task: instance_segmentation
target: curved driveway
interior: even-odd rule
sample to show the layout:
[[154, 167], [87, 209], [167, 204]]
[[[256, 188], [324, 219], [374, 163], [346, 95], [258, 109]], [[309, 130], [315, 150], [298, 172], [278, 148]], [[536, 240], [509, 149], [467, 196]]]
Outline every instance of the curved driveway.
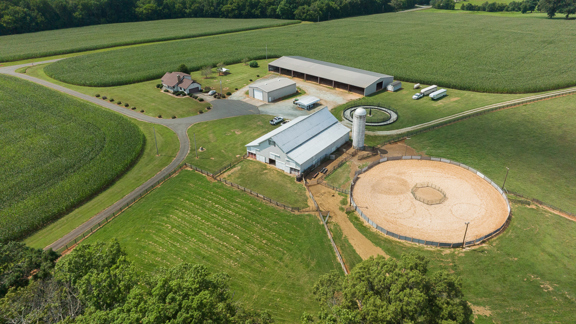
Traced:
[[[104, 220], [120, 207], [128, 203], [141, 194], [150, 186], [164, 177], [180, 165], [185, 159], [189, 152], [190, 142], [187, 133], [187, 129], [195, 123], [237, 116], [260, 113], [257, 107], [241, 101], [223, 100], [215, 100], [211, 102], [213, 106], [212, 110], [204, 114], [182, 118], [174, 119], [160, 119], [152, 117], [130, 110], [124, 109], [119, 106], [97, 98], [89, 96], [67, 88], [54, 84], [50, 82], [23, 74], [14, 71], [22, 67], [30, 66], [33, 64], [23, 64], [0, 68], [0, 73], [13, 76], [33, 82], [109, 109], [126, 116], [146, 122], [166, 126], [172, 130], [177, 134], [180, 144], [179, 152], [174, 160], [166, 167], [150, 179], [130, 193], [115, 203], [99, 213], [58, 240], [44, 248], [57, 250], [69, 243], [86, 231]], [[36, 62], [36, 64], [52, 63], [59, 60], [49, 60], [51, 61]]]

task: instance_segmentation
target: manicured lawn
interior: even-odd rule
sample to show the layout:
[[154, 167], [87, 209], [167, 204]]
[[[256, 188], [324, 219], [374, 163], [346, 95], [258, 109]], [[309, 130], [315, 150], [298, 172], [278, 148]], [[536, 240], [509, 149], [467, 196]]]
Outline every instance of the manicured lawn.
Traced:
[[[153, 125], [135, 120], [130, 120], [140, 128], [146, 138], [145, 146], [141, 156], [136, 164], [129, 171], [103, 192], [53, 223], [38, 231], [24, 240], [27, 245], [37, 248], [43, 248], [54, 242], [87, 220], [114, 203], [132, 191], [152, 177], [171, 162], [175, 157], [179, 149], [179, 144], [178, 139], [175, 133], [166, 127], [159, 125]], [[160, 155], [156, 155], [156, 148], [154, 140], [153, 126], [155, 128], [159, 151]]]
[[513, 204], [513, 219], [507, 230], [501, 235], [482, 246], [463, 252], [459, 249], [450, 250], [425, 248], [400, 242], [383, 236], [366, 227], [360, 218], [353, 213], [350, 218], [358, 230], [386, 253], [394, 257], [399, 257], [402, 253], [413, 252], [426, 256], [431, 260], [431, 271], [446, 270], [461, 277], [465, 296], [474, 306], [483, 307], [489, 316], [478, 316], [476, 323], [571, 323], [575, 319], [573, 310], [576, 306], [576, 278], [572, 275], [576, 269], [576, 242], [573, 238], [576, 234], [576, 222], [555, 215], [541, 209], [528, 207], [520, 204]]
[[325, 181], [332, 186], [344, 189], [348, 189], [351, 179], [350, 175], [352, 166], [351, 162], [346, 162], [333, 172], [326, 177]]
[[423, 151], [428, 155], [449, 158], [471, 166], [480, 171], [499, 184], [503, 182], [507, 167], [511, 168], [505, 187], [526, 196], [536, 198], [572, 213], [576, 213], [576, 203], [574, 199], [576, 190], [576, 169], [573, 164], [576, 159], [576, 96], [566, 96], [559, 98], [547, 100], [524, 106], [491, 113], [463, 121], [426, 133], [412, 137], [407, 143], [418, 151]]
[[209, 18], [187, 18], [185, 19], [175, 19], [100, 25], [81, 27], [5, 36], [0, 37], [0, 47], [2, 51], [0, 55], [0, 62], [67, 53], [124, 45], [175, 39], [189, 38], [276, 26], [298, 23], [298, 21], [293, 21], [274, 19], [231, 19]]
[[215, 65], [212, 69], [213, 73], [210, 77], [206, 79], [202, 76], [200, 71], [192, 72], [191, 74], [192, 78], [201, 84], [203, 88], [208, 87], [217, 91], [220, 92], [220, 79], [222, 82], [222, 90], [225, 95], [228, 92], [234, 93], [236, 88], [239, 89], [251, 83], [251, 80], [255, 81], [260, 78], [265, 76], [268, 72], [267, 64], [265, 60], [258, 60], [259, 67], [255, 68], [251, 68], [251, 67], [242, 63], [230, 65], [226, 67], [230, 70], [230, 74], [220, 76], [217, 72]]
[[[193, 125], [189, 128], [188, 133], [191, 143], [191, 148], [188, 156], [186, 162], [210, 172], [215, 172], [246, 154], [246, 149], [245, 145], [278, 127], [270, 125], [269, 121], [274, 116], [264, 115], [248, 115], [207, 122], [197, 123]], [[198, 159], [196, 159], [194, 148], [194, 137], [195, 135], [198, 151], [202, 146], [206, 150], [198, 153]]]
[[72, 85], [58, 81], [47, 76], [44, 72], [45, 65], [39, 65], [25, 69], [26, 74], [48, 81], [91, 96], [98, 94], [105, 96], [109, 99], [112, 98], [117, 102], [122, 102], [122, 107], [127, 103], [131, 106], [125, 109], [136, 107], [136, 111], [144, 110], [144, 114], [155, 117], [160, 115], [164, 118], [181, 117], [196, 115], [201, 111], [207, 111], [206, 108], [211, 105], [205, 102], [200, 102], [189, 97], [175, 97], [163, 92], [155, 87], [161, 80], [155, 80], [122, 86], [108, 87], [101, 87], [97, 88]]
[[[452, 89], [447, 89], [449, 95], [437, 101], [433, 101], [427, 96], [417, 100], [412, 99], [413, 95], [421, 90], [419, 89], [413, 89], [414, 83], [407, 82], [403, 82], [403, 89], [396, 92], [391, 92], [383, 91], [371, 96], [362, 98], [345, 104], [335, 108], [331, 112], [340, 120], [342, 120], [342, 113], [346, 108], [361, 105], [378, 105], [393, 109], [398, 113], [398, 119], [395, 123], [385, 126], [368, 126], [367, 129], [373, 131], [398, 129], [426, 122], [483, 106], [515, 99], [527, 96], [518, 94], [496, 94], [482, 93]], [[422, 85], [421, 88], [427, 87], [429, 85]]]
[[125, 117], [35, 84], [9, 76], [0, 75], [0, 169], [0, 242], [19, 239], [59, 218], [82, 202], [103, 190], [129, 169], [137, 160], [144, 146], [144, 137], [141, 131]]
[[298, 55], [392, 75], [398, 80], [438, 85], [444, 87], [487, 92], [535, 92], [576, 85], [576, 63], [572, 54], [576, 49], [574, 38], [574, 21], [539, 19], [511, 19], [486, 15], [470, 15], [421, 12], [416, 11], [400, 14], [390, 13], [334, 20], [313, 24], [303, 24], [282, 28], [275, 28], [225, 35], [142, 46], [74, 57], [50, 65], [46, 71], [48, 75], [65, 82], [84, 85], [105, 86], [132, 83], [155, 79], [183, 63], [194, 69], [223, 61], [230, 65], [244, 58], [261, 59], [265, 57], [267, 43], [268, 57]]
[[303, 184], [295, 181], [295, 177], [288, 175], [272, 166], [253, 160], [245, 160], [234, 167], [224, 175], [225, 179], [233, 182], [272, 199], [289, 206], [304, 208], [308, 207], [306, 190]]
[[168, 266], [185, 262], [204, 264], [212, 271], [227, 272], [231, 277], [231, 284], [235, 300], [254, 308], [269, 310], [278, 323], [298, 323], [302, 312], [314, 313], [318, 311], [318, 305], [311, 294], [312, 287], [320, 275], [340, 268], [324, 229], [315, 215], [296, 215], [270, 206], [253, 197], [218, 182], [211, 182], [198, 173], [185, 170], [161, 186], [89, 238], [86, 242], [118, 240], [136, 266], [144, 272], [152, 272], [160, 266]]

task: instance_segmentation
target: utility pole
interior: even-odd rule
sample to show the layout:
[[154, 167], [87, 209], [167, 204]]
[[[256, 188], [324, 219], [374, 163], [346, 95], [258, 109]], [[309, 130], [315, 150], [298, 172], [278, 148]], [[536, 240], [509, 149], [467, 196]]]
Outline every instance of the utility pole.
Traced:
[[220, 91], [221, 89], [220, 94], [223, 95], [222, 85], [221, 76], [220, 77]]
[[506, 167], [507, 171], [506, 170], [506, 174], [503, 185], [502, 186], [502, 190], [504, 190], [505, 186], [505, 185], [509, 171], [509, 169], [510, 168]]
[[466, 226], [466, 229], [464, 235], [462, 248], [464, 249], [465, 247], [465, 241], [468, 228], [468, 227], [470, 223], [471, 222], [465, 222]]
[[266, 63], [267, 61], [267, 43], [266, 45]]
[[407, 152], [407, 148], [408, 146], [406, 142], [406, 141], [410, 139], [410, 137], [407, 137], [405, 140], [405, 151], [404, 156], [406, 156]]
[[157, 153], [157, 155], [159, 155], [157, 141], [156, 137], [155, 128], [153, 127], [155, 142]]
[[318, 16], [318, 24], [319, 22], [319, 14]]
[[194, 142], [196, 155], [196, 159], [198, 159], [198, 151], [196, 146], [196, 142], [195, 133], [194, 134]]

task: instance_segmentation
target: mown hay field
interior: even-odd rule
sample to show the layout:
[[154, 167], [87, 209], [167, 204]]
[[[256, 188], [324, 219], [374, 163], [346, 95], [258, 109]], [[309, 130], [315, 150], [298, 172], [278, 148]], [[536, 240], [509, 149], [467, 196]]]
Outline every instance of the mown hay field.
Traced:
[[129, 168], [138, 158], [145, 141], [142, 132], [125, 118], [90, 104], [84, 103], [52, 90], [10, 76], [0, 76], [0, 170], [0, 242], [18, 239], [44, 226], [103, 189]]
[[498, 184], [502, 184], [506, 173], [506, 166], [510, 168], [506, 185], [507, 189], [545, 202], [572, 213], [576, 214], [576, 202], [573, 195], [576, 191], [576, 170], [573, 165], [576, 157], [576, 97], [571, 95], [495, 112], [463, 121], [426, 133], [410, 137], [407, 143], [419, 152], [451, 159], [464, 163], [480, 171]]
[[572, 21], [535, 19], [515, 19], [491, 16], [469, 15], [449, 15], [441, 13], [411, 12], [399, 14], [392, 13], [350, 18], [312, 24], [302, 24], [284, 28], [260, 30], [231, 35], [225, 35], [129, 48], [69, 58], [48, 66], [45, 73], [67, 83], [94, 86], [107, 86], [131, 83], [154, 79], [184, 63], [194, 69], [223, 61], [227, 63], [239, 62], [244, 57], [265, 58], [267, 45], [269, 57], [285, 55], [299, 55], [392, 75], [399, 80], [424, 83], [464, 90], [511, 93], [540, 91], [576, 85], [576, 63], [572, 55], [576, 50], [576, 44], [572, 41], [576, 35], [576, 23]]
[[207, 265], [212, 271], [227, 272], [231, 277], [231, 284], [235, 300], [257, 309], [269, 310], [278, 323], [298, 323], [303, 311], [315, 313], [319, 308], [311, 293], [313, 285], [319, 276], [332, 270], [342, 271], [323, 227], [316, 215], [296, 215], [264, 203], [256, 198], [218, 182], [209, 181], [206, 177], [193, 171], [185, 170], [151, 193], [86, 240], [86, 243], [117, 239], [127, 252], [130, 259], [144, 272], [152, 272], [160, 266], [170, 266], [184, 262]]
[[210, 18], [186, 18], [179, 19], [124, 23], [99, 25], [4, 36], [0, 36], [0, 62], [11, 61], [61, 54], [71, 53], [110, 47], [150, 42], [197, 37], [255, 29], [300, 23], [298, 21], [271, 19], [232, 19]]

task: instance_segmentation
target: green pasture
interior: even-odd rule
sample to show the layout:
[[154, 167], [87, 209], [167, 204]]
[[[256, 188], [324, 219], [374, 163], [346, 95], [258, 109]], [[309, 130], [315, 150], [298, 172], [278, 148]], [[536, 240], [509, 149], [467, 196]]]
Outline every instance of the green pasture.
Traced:
[[412, 126], [472, 109], [501, 102], [525, 97], [527, 95], [515, 94], [498, 94], [482, 93], [452, 89], [448, 89], [448, 95], [436, 101], [432, 100], [427, 96], [417, 100], [412, 99], [412, 96], [429, 85], [421, 85], [421, 89], [413, 89], [414, 83], [407, 82], [403, 82], [403, 89], [396, 92], [391, 92], [383, 91], [370, 96], [358, 99], [337, 107], [331, 111], [339, 120], [343, 120], [342, 113], [347, 108], [360, 105], [380, 105], [398, 112], [398, 120], [392, 124], [384, 126], [367, 126], [366, 129], [370, 131], [391, 130]]
[[200, 102], [187, 96], [183, 97], [175, 97], [156, 88], [157, 83], [161, 83], [160, 79], [121, 86], [95, 88], [68, 84], [48, 77], [43, 71], [47, 65], [39, 65], [21, 69], [20, 70], [31, 76], [42, 79], [91, 96], [98, 94], [102, 97], [105, 96], [109, 99], [115, 99], [114, 103], [122, 102], [122, 108], [127, 102], [130, 106], [124, 109], [130, 109], [135, 106], [137, 111], [144, 110], [143, 113], [149, 116], [156, 117], [160, 115], [164, 118], [181, 117], [196, 115], [201, 111], [206, 111], [210, 104], [204, 102]]
[[304, 208], [308, 207], [308, 201], [307, 192], [303, 184], [295, 181], [295, 177], [289, 175], [275, 168], [264, 163], [252, 160], [244, 160], [224, 175], [225, 179], [249, 189], [288, 206]]
[[513, 216], [511, 224], [504, 233], [480, 247], [467, 250], [456, 249], [452, 250], [427, 248], [398, 241], [379, 234], [370, 228], [354, 213], [350, 213], [350, 219], [358, 230], [376, 245], [382, 248], [384, 252], [393, 257], [399, 257], [402, 253], [413, 252], [424, 255], [431, 260], [431, 271], [446, 270], [459, 276], [462, 281], [465, 298], [475, 307], [482, 307], [481, 311], [489, 316], [476, 315], [476, 323], [568, 323], [576, 320], [573, 310], [576, 306], [576, 278], [572, 275], [576, 269], [576, 242], [573, 238], [576, 234], [576, 222], [550, 213], [544, 210], [514, 203], [513, 208]]
[[403, 14], [389, 13], [335, 20], [312, 24], [302, 24], [284, 28], [268, 29], [136, 47], [74, 57], [53, 64], [46, 68], [47, 74], [62, 81], [80, 85], [103, 86], [117, 85], [152, 80], [183, 63], [194, 69], [223, 61], [230, 65], [245, 57], [264, 58], [268, 47], [268, 57], [287, 55], [299, 55], [392, 75], [398, 80], [438, 85], [444, 87], [487, 92], [534, 92], [576, 85], [576, 63], [571, 54], [576, 51], [574, 20], [512, 19], [482, 15], [447, 15], [443, 13], [408, 12]]
[[237, 87], [239, 89], [249, 84], [258, 79], [265, 76], [268, 72], [267, 62], [264, 60], [258, 60], [259, 66], [256, 68], [252, 68], [248, 65], [242, 63], [230, 65], [226, 67], [230, 70], [230, 73], [225, 75], [220, 75], [218, 74], [215, 64], [212, 69], [213, 74], [209, 78], [205, 78], [202, 76], [200, 71], [197, 71], [190, 73], [193, 80], [195, 80], [201, 84], [203, 88], [209, 87], [220, 93], [220, 80], [222, 83], [222, 91], [225, 95], [228, 92], [235, 92]]
[[576, 159], [576, 96], [572, 95], [548, 100], [491, 113], [463, 121], [412, 137], [407, 143], [418, 151], [422, 151], [429, 155], [452, 159], [468, 165], [482, 172], [498, 184], [502, 184], [506, 173], [506, 167], [511, 168], [505, 188], [526, 196], [538, 199], [572, 213], [576, 213], [576, 202], [573, 197], [576, 190], [576, 169], [573, 164]]
[[327, 183], [335, 187], [343, 189], [348, 189], [351, 179], [350, 175], [352, 166], [352, 162], [346, 162], [333, 172], [328, 175], [325, 179]]
[[218, 182], [211, 182], [198, 173], [186, 170], [162, 185], [86, 240], [87, 243], [117, 239], [132, 261], [144, 272], [152, 272], [160, 266], [170, 266], [184, 262], [206, 265], [211, 271], [227, 272], [231, 277], [231, 284], [235, 300], [256, 309], [269, 310], [278, 323], [296, 323], [304, 311], [314, 313], [318, 311], [318, 305], [312, 294], [312, 287], [320, 275], [340, 268], [324, 229], [317, 217], [313, 215], [297, 215], [275, 208], [253, 197]]
[[348, 270], [352, 270], [357, 264], [363, 261], [347, 238], [343, 233], [340, 227], [337, 223], [330, 223], [329, 225], [334, 241], [337, 246], [346, 266], [347, 266]]
[[[193, 124], [187, 132], [191, 142], [191, 148], [187, 158], [186, 162], [209, 172], [215, 172], [233, 162], [241, 158], [247, 152], [245, 145], [265, 134], [271, 131], [276, 127], [269, 124], [269, 120], [274, 117], [267, 115], [249, 115]], [[198, 152], [195, 152], [194, 141], [194, 135], [196, 140], [196, 144]], [[200, 151], [200, 147], [204, 147], [205, 151]]]
[[[113, 204], [131, 192], [151, 178], [170, 163], [176, 156], [179, 149], [179, 142], [175, 133], [166, 127], [159, 125], [153, 125], [135, 120], [131, 120], [143, 132], [146, 139], [142, 155], [134, 166], [108, 188], [98, 195], [59, 219], [36, 232], [24, 240], [27, 245], [36, 248], [43, 248], [59, 239], [89, 219]], [[156, 155], [155, 138], [158, 144], [159, 155]]]
[[210, 18], [186, 18], [182, 19], [176, 19], [99, 25], [38, 32], [14, 35], [0, 36], [0, 46], [3, 50], [0, 55], [0, 62], [17, 60], [84, 51], [117, 46], [205, 36], [299, 23], [299, 21], [291, 21], [275, 19], [232, 19]]
[[106, 188], [135, 163], [144, 147], [144, 137], [141, 131], [126, 118], [119, 115], [38, 85], [12, 77], [1, 75], [0, 80], [0, 139], [0, 210], [0, 241], [18, 239], [46, 225]]

